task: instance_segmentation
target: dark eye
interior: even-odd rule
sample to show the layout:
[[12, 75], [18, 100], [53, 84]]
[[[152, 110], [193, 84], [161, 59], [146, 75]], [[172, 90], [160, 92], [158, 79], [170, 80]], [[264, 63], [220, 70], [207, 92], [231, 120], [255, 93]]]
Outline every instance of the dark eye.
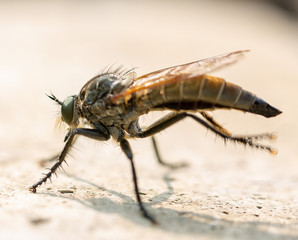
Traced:
[[76, 97], [72, 96], [67, 98], [63, 101], [61, 108], [61, 112], [63, 121], [65, 121], [68, 125], [72, 122], [74, 113], [74, 104], [75, 98]]

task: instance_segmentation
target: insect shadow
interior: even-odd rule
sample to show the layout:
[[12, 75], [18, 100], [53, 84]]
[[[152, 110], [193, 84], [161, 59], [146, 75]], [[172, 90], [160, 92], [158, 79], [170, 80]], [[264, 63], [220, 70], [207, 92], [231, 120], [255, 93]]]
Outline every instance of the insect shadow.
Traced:
[[[219, 217], [206, 214], [197, 213], [193, 211], [182, 211], [161, 207], [155, 208], [152, 206], [165, 202], [167, 202], [174, 193], [173, 187], [171, 183], [173, 179], [169, 176], [173, 170], [170, 170], [164, 174], [163, 179], [167, 186], [167, 190], [149, 199], [145, 205], [149, 212], [157, 216], [158, 224], [154, 225], [147, 221], [138, 214], [138, 208], [135, 203], [134, 199], [122, 193], [103, 187], [84, 179], [68, 174], [66, 176], [87, 184], [107, 193], [111, 194], [125, 201], [121, 203], [115, 202], [108, 198], [104, 197], [84, 199], [80, 199], [72, 196], [68, 196], [60, 194], [48, 193], [37, 193], [59, 198], [61, 198], [77, 202], [88, 208], [101, 212], [109, 214], [114, 214], [116, 213], [133, 222], [144, 227], [156, 228], [168, 232], [179, 234], [195, 235], [217, 237], [224, 237], [227, 233], [230, 239], [247, 239], [248, 235], [254, 239], [287, 239], [291, 240], [297, 239], [297, 236], [279, 233], [277, 232], [288, 226], [284, 224], [278, 224], [273, 222], [263, 221], [235, 221], [224, 219], [220, 219]], [[265, 228], [270, 227], [270, 231]], [[275, 231], [271, 231], [273, 227]]]

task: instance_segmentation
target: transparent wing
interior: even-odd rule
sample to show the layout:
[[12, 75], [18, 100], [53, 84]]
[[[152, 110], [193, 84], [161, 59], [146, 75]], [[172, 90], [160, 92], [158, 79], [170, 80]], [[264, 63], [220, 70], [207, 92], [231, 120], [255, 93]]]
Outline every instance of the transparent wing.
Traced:
[[122, 98], [130, 98], [131, 94], [141, 91], [148, 90], [157, 86], [169, 83], [174, 83], [187, 80], [187, 79], [209, 73], [234, 63], [244, 56], [244, 53], [250, 50], [239, 50], [241, 51], [236, 51], [197, 61], [167, 68], [152, 72], [137, 78], [134, 82], [129, 88], [122, 92], [116, 95], [111, 96], [110, 100], [115, 103]]

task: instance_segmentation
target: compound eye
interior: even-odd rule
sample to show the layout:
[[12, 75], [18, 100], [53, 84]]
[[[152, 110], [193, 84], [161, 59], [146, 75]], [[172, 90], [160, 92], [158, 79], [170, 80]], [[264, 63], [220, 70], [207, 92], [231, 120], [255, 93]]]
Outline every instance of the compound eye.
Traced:
[[67, 123], [69, 126], [71, 122], [72, 122], [74, 113], [74, 104], [75, 98], [76, 97], [72, 96], [67, 98], [63, 101], [61, 108], [61, 112], [63, 121]]

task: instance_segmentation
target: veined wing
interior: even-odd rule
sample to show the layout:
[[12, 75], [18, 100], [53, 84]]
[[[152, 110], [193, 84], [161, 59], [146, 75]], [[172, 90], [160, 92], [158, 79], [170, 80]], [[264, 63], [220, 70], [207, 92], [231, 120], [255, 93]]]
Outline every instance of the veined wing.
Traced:
[[157, 86], [170, 83], [175, 83], [189, 79], [194, 77], [203, 75], [219, 69], [234, 63], [244, 56], [244, 53], [250, 50], [240, 50], [220, 55], [213, 57], [200, 60], [185, 64], [175, 66], [155, 71], [144, 75], [136, 79], [134, 83], [130, 87], [124, 91], [116, 95], [110, 96], [110, 100], [114, 103], [116, 103], [123, 98], [128, 99], [132, 96], [130, 95], [137, 92], [143, 94], [140, 92], [146, 91]]

